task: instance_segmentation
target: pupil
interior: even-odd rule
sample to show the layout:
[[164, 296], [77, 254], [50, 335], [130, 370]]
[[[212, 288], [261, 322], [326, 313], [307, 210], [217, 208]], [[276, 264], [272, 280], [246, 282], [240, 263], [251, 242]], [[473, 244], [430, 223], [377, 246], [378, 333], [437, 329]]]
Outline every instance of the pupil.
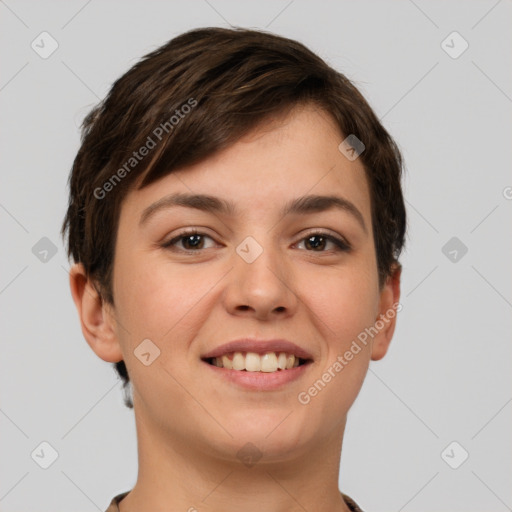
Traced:
[[[201, 235], [190, 235], [185, 238], [186, 245], [189, 245], [193, 247], [196, 247], [201, 244], [200, 243], [201, 240], [200, 239]], [[193, 238], [195, 241], [190, 244], [190, 242]]]
[[[314, 248], [317, 248], [325, 242], [325, 241], [324, 237], [319, 236], [315, 235], [308, 238], [308, 244]], [[319, 239], [323, 241], [321, 242], [319, 243], [321, 244], [310, 243], [312, 242], [310, 241], [315, 239]]]

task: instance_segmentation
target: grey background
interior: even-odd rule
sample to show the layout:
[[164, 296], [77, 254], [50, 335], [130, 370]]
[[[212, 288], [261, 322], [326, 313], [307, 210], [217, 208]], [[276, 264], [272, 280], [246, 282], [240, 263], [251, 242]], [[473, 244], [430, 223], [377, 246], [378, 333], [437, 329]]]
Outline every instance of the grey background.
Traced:
[[[276, 1], [240, 2], [220, 0], [182, 2], [46, 1], [0, 1], [0, 106], [2, 119], [0, 213], [2, 236], [0, 287], [2, 334], [0, 369], [0, 511], [48, 512], [56, 510], [104, 511], [115, 494], [133, 488], [138, 470], [133, 412], [122, 404], [121, 384], [111, 365], [98, 359], [83, 339], [68, 283], [68, 264], [59, 233], [67, 202], [67, 177], [79, 144], [79, 126], [86, 112], [109, 91], [110, 84], [146, 53], [180, 33], [193, 27], [234, 25], [265, 29], [300, 40], [355, 82], [402, 149], [407, 169], [404, 184], [410, 233], [403, 258], [402, 305], [394, 340], [385, 359], [371, 364], [364, 386], [349, 415], [342, 457], [340, 487], [367, 511], [512, 511], [511, 480], [512, 409], [511, 362], [511, 187], [512, 34], [510, 0], [486, 1]], [[30, 46], [42, 31], [48, 31], [60, 46], [49, 58], [43, 60]], [[470, 456], [457, 470], [450, 467], [440, 453], [455, 440]], [[42, 469], [30, 455], [46, 440], [60, 455], [48, 469]], [[469, 43], [469, 48], [455, 60], [440, 45], [455, 30]], [[441, 250], [453, 236], [469, 249], [453, 263]], [[42, 262], [39, 243], [46, 236], [58, 251]], [[450, 461], [457, 461], [462, 449], [449, 450]], [[448, 42], [456, 50], [459, 42]]]

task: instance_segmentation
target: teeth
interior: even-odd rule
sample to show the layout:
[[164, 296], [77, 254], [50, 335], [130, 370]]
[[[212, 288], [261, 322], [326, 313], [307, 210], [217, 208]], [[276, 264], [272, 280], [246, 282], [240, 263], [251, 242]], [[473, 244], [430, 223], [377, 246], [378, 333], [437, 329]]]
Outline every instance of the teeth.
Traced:
[[290, 369], [299, 366], [299, 358], [292, 354], [269, 352], [262, 355], [251, 352], [244, 353], [240, 352], [235, 352], [234, 354], [224, 355], [221, 357], [215, 357], [212, 362], [214, 366], [242, 371], [243, 370], [254, 372], [264, 372], [271, 373], [280, 370]]
[[[243, 355], [239, 352], [238, 352], [234, 354], [233, 359], [233, 369], [236, 370], [243, 370], [246, 368], [245, 363], [245, 359]], [[217, 357], [213, 360], [218, 359]]]
[[258, 354], [249, 352], [246, 356], [245, 361], [245, 366], [247, 371], [256, 372], [262, 371], [261, 370], [261, 360], [259, 355]]
[[260, 357], [261, 363], [261, 371], [266, 372], [273, 372], [277, 371], [278, 367], [278, 362], [277, 357], [275, 353], [267, 353]]
[[[229, 369], [233, 369], [233, 362], [225, 355], [223, 357], [222, 355], [221, 363], [223, 363], [219, 366]], [[213, 358], [216, 360], [219, 358]]]

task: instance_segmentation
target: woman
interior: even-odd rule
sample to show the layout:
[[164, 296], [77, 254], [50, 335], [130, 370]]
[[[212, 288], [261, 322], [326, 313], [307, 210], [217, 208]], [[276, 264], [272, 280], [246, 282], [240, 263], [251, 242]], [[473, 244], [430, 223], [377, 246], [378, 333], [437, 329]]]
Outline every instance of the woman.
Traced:
[[404, 244], [406, 218], [401, 186], [402, 161], [399, 149], [351, 82], [298, 42], [258, 30], [207, 28], [184, 33], [142, 59], [114, 84], [108, 96], [84, 121], [82, 145], [71, 170], [69, 206], [63, 227], [74, 262], [69, 279], [85, 339], [99, 358], [114, 364], [126, 387], [131, 386], [134, 400], [126, 396], [126, 406], [134, 408], [138, 438], [139, 472], [135, 487], [114, 497], [107, 512], [188, 510], [211, 511], [359, 511], [357, 503], [338, 489], [340, 457], [347, 415], [362, 386], [370, 362], [385, 356], [394, 331], [400, 296], [400, 253]]

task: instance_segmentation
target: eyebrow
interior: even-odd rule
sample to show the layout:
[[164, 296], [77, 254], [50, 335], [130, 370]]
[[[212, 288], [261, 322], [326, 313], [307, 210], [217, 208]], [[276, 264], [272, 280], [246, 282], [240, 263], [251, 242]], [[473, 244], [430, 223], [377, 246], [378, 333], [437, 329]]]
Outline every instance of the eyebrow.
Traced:
[[[236, 216], [238, 211], [234, 202], [209, 195], [199, 194], [174, 193], [163, 197], [149, 206], [143, 211], [139, 222], [140, 227], [159, 211], [168, 209], [179, 206], [195, 209], [216, 214], [221, 214], [231, 216]], [[282, 216], [293, 214], [305, 215], [322, 212], [335, 208], [346, 212], [353, 216], [359, 223], [367, 235], [367, 228], [363, 216], [357, 207], [350, 201], [342, 197], [334, 195], [306, 195], [290, 201], [285, 204], [280, 212]]]

